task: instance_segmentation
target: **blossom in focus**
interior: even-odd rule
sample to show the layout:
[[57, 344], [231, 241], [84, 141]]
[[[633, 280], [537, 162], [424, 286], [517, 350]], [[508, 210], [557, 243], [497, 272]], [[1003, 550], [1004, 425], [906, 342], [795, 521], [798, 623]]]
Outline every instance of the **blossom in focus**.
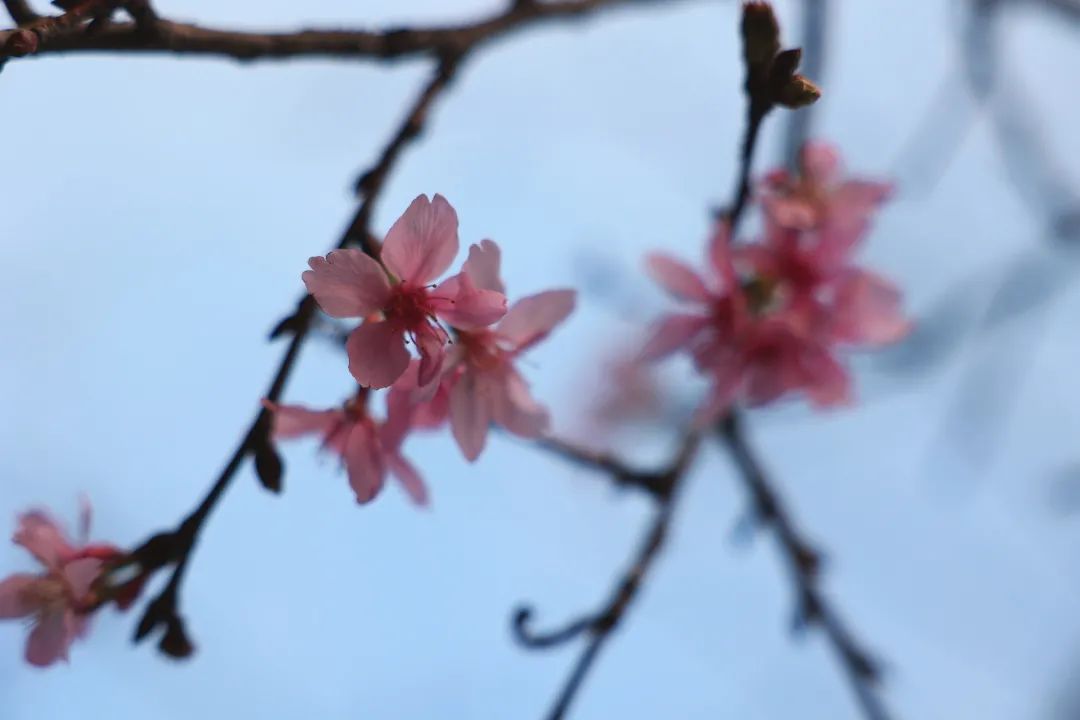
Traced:
[[32, 626], [25, 652], [25, 659], [34, 666], [46, 667], [62, 660], [67, 661], [71, 644], [86, 635], [89, 625], [89, 613], [96, 605], [94, 586], [112, 561], [120, 559], [123, 553], [114, 546], [88, 543], [91, 509], [85, 502], [81, 514], [79, 543], [73, 543], [59, 525], [44, 512], [35, 510], [20, 515], [14, 542], [29, 551], [43, 568], [39, 573], [16, 573], [0, 582], [0, 619], [31, 618]]
[[[474, 461], [484, 448], [489, 427], [493, 423], [520, 437], [535, 438], [545, 434], [549, 424], [548, 410], [532, 397], [527, 383], [515, 366], [518, 357], [543, 339], [573, 311], [576, 295], [573, 290], [552, 290], [525, 297], [515, 303], [494, 328], [454, 326], [454, 342], [438, 389], [424, 390], [419, 372], [406, 374], [392, 391], [391, 406], [401, 407], [412, 403], [416, 415], [415, 426], [434, 427], [449, 417], [452, 433], [467, 460]], [[473, 246], [457, 282], [468, 282], [478, 288], [500, 293], [505, 292], [500, 276], [500, 252], [494, 242], [486, 240]]]
[[323, 446], [339, 456], [346, 468], [349, 482], [358, 502], [362, 504], [372, 501], [382, 489], [388, 471], [396, 477], [412, 500], [419, 505], [426, 505], [428, 501], [427, 489], [417, 470], [401, 454], [401, 446], [409, 428], [409, 417], [391, 413], [384, 422], [377, 421], [368, 413], [367, 402], [369, 391], [361, 388], [357, 395], [338, 408], [323, 410], [313, 410], [299, 405], [280, 405], [264, 400], [264, 404], [273, 414], [273, 436], [277, 439], [290, 439], [314, 434], [321, 438]]
[[310, 269], [302, 274], [306, 287], [327, 314], [338, 318], [359, 317], [365, 320], [348, 338], [349, 370], [361, 386], [377, 388], [388, 387], [405, 372], [411, 358], [405, 344], [410, 339], [420, 355], [420, 382], [426, 385], [439, 375], [449, 336], [438, 320], [463, 328], [482, 328], [500, 319], [506, 312], [506, 298], [501, 292], [476, 287], [468, 277], [457, 275], [436, 286], [430, 284], [446, 271], [459, 249], [457, 213], [445, 198], [437, 194], [432, 201], [424, 195], [418, 196], [388, 231], [380, 255], [381, 263], [358, 249], [341, 249], [309, 260]]
[[706, 276], [680, 261], [660, 254], [647, 258], [650, 274], [670, 295], [690, 305], [690, 311], [666, 316], [655, 327], [641, 354], [646, 359], [658, 359], [681, 349], [691, 354], [698, 369], [712, 381], [712, 391], [698, 414], [703, 423], [713, 419], [739, 401], [752, 406], [770, 403], [791, 392], [802, 392], [815, 406], [826, 407], [851, 400], [850, 380], [836, 353], [840, 346], [874, 346], [899, 341], [911, 328], [902, 313], [900, 291], [885, 278], [854, 265], [853, 253], [869, 226], [872, 213], [888, 194], [890, 187], [881, 183], [839, 180], [839, 159], [830, 147], [819, 144], [807, 146], [801, 153], [801, 174], [795, 180], [782, 171], [770, 175], [763, 204], [766, 217], [764, 240], [758, 243], [732, 245], [726, 222], [718, 222], [709, 243]]

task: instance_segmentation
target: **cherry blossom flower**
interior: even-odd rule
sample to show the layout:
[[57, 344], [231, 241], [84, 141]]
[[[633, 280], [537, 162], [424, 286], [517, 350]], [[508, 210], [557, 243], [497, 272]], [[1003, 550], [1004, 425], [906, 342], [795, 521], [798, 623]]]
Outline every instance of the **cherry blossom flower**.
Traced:
[[338, 318], [359, 317], [365, 320], [347, 339], [350, 372], [362, 387], [387, 388], [406, 370], [410, 358], [406, 345], [407, 339], [414, 343], [420, 356], [420, 379], [425, 386], [439, 374], [449, 336], [438, 320], [463, 328], [482, 328], [498, 320], [506, 313], [506, 298], [498, 291], [478, 288], [467, 278], [456, 276], [434, 287], [430, 283], [446, 271], [459, 249], [456, 210], [439, 194], [432, 200], [421, 194], [387, 232], [380, 256], [381, 263], [358, 249], [335, 250], [325, 257], [314, 257], [309, 260], [310, 269], [302, 274], [308, 290], [327, 314]]
[[88, 503], [84, 503], [81, 515], [79, 543], [72, 543], [58, 524], [42, 511], [31, 511], [20, 515], [14, 542], [29, 551], [45, 570], [39, 574], [17, 573], [0, 582], [0, 619], [32, 618], [33, 624], [26, 647], [25, 658], [32, 665], [43, 668], [62, 660], [67, 662], [70, 648], [74, 641], [85, 637], [89, 626], [89, 612], [96, 605], [93, 587], [111, 562], [121, 558], [124, 554], [112, 545], [88, 544], [91, 511]]
[[641, 354], [644, 359], [658, 359], [683, 349], [691, 354], [698, 370], [712, 380], [712, 391], [698, 412], [701, 422], [711, 421], [737, 401], [753, 406], [770, 403], [792, 392], [801, 392], [818, 408], [849, 402], [852, 396], [849, 374], [836, 355], [839, 346], [875, 346], [897, 341], [910, 331], [910, 323], [902, 314], [900, 291], [885, 278], [854, 265], [853, 252], [869, 225], [872, 213], [888, 194], [890, 187], [881, 183], [837, 180], [839, 161], [834, 150], [820, 144], [803, 149], [801, 177], [794, 180], [782, 172], [772, 174], [767, 184], [765, 237], [760, 243], [731, 246], [726, 223], [718, 223], [710, 241], [706, 276], [674, 258], [656, 254], [648, 258], [648, 268], [655, 280], [675, 298], [691, 305], [691, 311], [669, 315], [656, 325]]
[[[467, 459], [473, 462], [484, 449], [489, 428], [493, 422], [519, 437], [538, 438], [548, 430], [549, 418], [547, 410], [532, 397], [527, 383], [515, 366], [518, 357], [543, 339], [573, 311], [577, 294], [571, 290], [552, 290], [525, 297], [514, 304], [494, 328], [477, 327], [467, 328], [454, 325], [455, 339], [447, 366], [437, 389], [425, 390], [419, 371], [407, 373], [391, 392], [391, 406], [402, 407], [411, 403], [416, 414], [415, 426], [434, 427], [449, 419], [453, 436]], [[457, 282], [467, 282], [479, 289], [502, 293], [504, 286], [499, 276], [500, 252], [494, 241], [486, 240], [473, 246]]]
[[359, 503], [364, 504], [374, 499], [382, 489], [388, 471], [396, 477], [414, 503], [422, 506], [428, 503], [428, 493], [422, 478], [412, 464], [401, 455], [400, 449], [409, 428], [409, 416], [391, 413], [383, 423], [372, 418], [367, 409], [368, 390], [362, 388], [355, 397], [346, 402], [342, 407], [326, 410], [313, 410], [299, 405], [278, 405], [264, 400], [264, 404], [273, 414], [273, 436], [278, 439], [290, 439], [308, 435], [321, 436], [323, 446], [339, 456], [346, 467], [349, 483]]

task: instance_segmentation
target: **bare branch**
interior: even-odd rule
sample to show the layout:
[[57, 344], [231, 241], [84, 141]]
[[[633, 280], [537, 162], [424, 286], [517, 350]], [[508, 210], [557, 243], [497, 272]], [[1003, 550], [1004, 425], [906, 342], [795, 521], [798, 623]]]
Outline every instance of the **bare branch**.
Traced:
[[[95, 34], [80, 33], [77, 28], [42, 41], [36, 55], [91, 52], [115, 52], [127, 54], [166, 54], [216, 57], [246, 61], [287, 59], [301, 57], [387, 59], [465, 51], [515, 30], [537, 22], [569, 19], [584, 16], [609, 6], [652, 4], [673, 0], [557, 0], [552, 2], [516, 2], [505, 11], [473, 23], [438, 27], [370, 30], [310, 29], [293, 32], [261, 33], [211, 28], [157, 18], [152, 32], [146, 32], [135, 23], [116, 23]], [[0, 48], [5, 48], [11, 32], [0, 32]], [[8, 0], [9, 8], [18, 1]]]
[[32, 22], [36, 20], [40, 17], [30, 6], [27, 0], [3, 0], [5, 8], [16, 25], [24, 25]]
[[738, 414], [730, 413], [718, 428], [719, 435], [727, 447], [751, 498], [756, 520], [774, 530], [781, 552], [789, 568], [799, 601], [798, 618], [800, 625], [818, 625], [823, 631], [839, 660], [857, 697], [865, 717], [869, 720], [886, 720], [890, 717], [878, 695], [880, 673], [876, 661], [862, 647], [821, 592], [819, 586], [821, 562], [819, 553], [800, 535], [787, 508], [770, 482], [744, 436]]
[[609, 475], [612, 481], [619, 486], [636, 488], [645, 491], [658, 500], [670, 493], [669, 470], [649, 471], [633, 468], [614, 455], [581, 447], [564, 440], [550, 437], [538, 441], [537, 446], [582, 467], [590, 468]]
[[[179, 588], [202, 527], [247, 458], [262, 452], [272, 452], [268, 439], [271, 417], [264, 407], [256, 415], [243, 438], [201, 503], [173, 532], [155, 535], [132, 553], [132, 562], [149, 571], [176, 562], [172, 576], [163, 592], [149, 604], [137, 630], [136, 639], [141, 639], [161, 625], [170, 628], [182, 625], [178, 608]], [[445, 56], [417, 97], [406, 116], [372, 168], [365, 175], [364, 198], [336, 246], [358, 245], [371, 255], [378, 251], [372, 240], [369, 225], [374, 205], [380, 195], [388, 173], [405, 145], [420, 134], [435, 100], [451, 83], [459, 66], [461, 56]], [[265, 396], [271, 403], [279, 400], [299, 356], [299, 352], [315, 318], [317, 307], [312, 295], [307, 295], [299, 301], [296, 311], [286, 324], [292, 338]]]
[[671, 522], [677, 496], [700, 444], [700, 434], [691, 430], [686, 433], [675, 456], [664, 472], [669, 492], [659, 500], [653, 519], [630, 567], [616, 585], [608, 601], [600, 611], [587, 614], [556, 631], [542, 634], [531, 632], [526, 626], [533, 613], [530, 607], [522, 607], [515, 614], [514, 626], [517, 640], [531, 649], [542, 649], [557, 646], [588, 632], [589, 639], [547, 716], [551, 720], [561, 720], [565, 715], [603, 647], [636, 598], [663, 547]]

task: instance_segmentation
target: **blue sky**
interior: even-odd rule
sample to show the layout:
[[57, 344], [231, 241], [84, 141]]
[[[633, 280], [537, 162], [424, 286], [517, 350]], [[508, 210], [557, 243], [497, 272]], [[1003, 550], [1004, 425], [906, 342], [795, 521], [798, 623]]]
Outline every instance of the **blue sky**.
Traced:
[[[886, 697], [899, 718], [1047, 718], [1080, 649], [1075, 561], [1080, 525], [1051, 508], [1052, 479], [1076, 465], [1078, 330], [1074, 255], [1050, 243], [1011, 185], [989, 123], [972, 110], [957, 76], [960, 10], [954, 2], [836, 2], [829, 66], [814, 133], [840, 143], [854, 171], [897, 178], [901, 190], [866, 245], [865, 261], [900, 281], [916, 316], [937, 308], [965, 318], [954, 352], [914, 373], [869, 356], [856, 361], [862, 405], [822, 416], [795, 405], [752, 414], [751, 434], [803, 527], [829, 554], [826, 590], [889, 669]], [[244, 428], [283, 349], [265, 342], [266, 332], [296, 299], [306, 258], [328, 249], [351, 212], [350, 181], [374, 156], [427, 71], [424, 64], [302, 62], [246, 66], [214, 61], [79, 56], [12, 63], [0, 77], [7, 170], [0, 175], [5, 238], [0, 389], [0, 520], [39, 503], [73, 517], [79, 492], [95, 501], [97, 536], [130, 545], [181, 517], [203, 493]], [[557, 622], [599, 602], [627, 561], [650, 508], [643, 500], [502, 436], [471, 466], [445, 436], [412, 439], [407, 450], [430, 482], [434, 506], [418, 513], [393, 486], [372, 506], [357, 508], [335, 463], [304, 442], [286, 447], [286, 494], [270, 498], [245, 470], [207, 529], [185, 586], [184, 608], [200, 654], [180, 665], [127, 643], [135, 618], [106, 613], [68, 666], [41, 673], [21, 664], [22, 627], [0, 625], [0, 716], [6, 720], [150, 717], [488, 718], [541, 716], [572, 661], [576, 647], [534, 656], [515, 647], [507, 630], [512, 607], [534, 600], [542, 621]], [[710, 207], [729, 197], [742, 118], [735, 2], [688, 2], [614, 12], [574, 26], [546, 26], [490, 47], [473, 59], [391, 178], [374, 220], [385, 229], [417, 193], [442, 192], [458, 209], [463, 244], [491, 236], [503, 246], [504, 273], [512, 298], [557, 285], [582, 288], [582, 306], [566, 327], [530, 358], [528, 374], [565, 433], [581, 426], [580, 388], [606, 349], [629, 337], [667, 302], [640, 274], [641, 253], [658, 248], [698, 258]], [[792, 591], [768, 536], [742, 546], [731, 539], [746, 502], [721, 452], [710, 448], [697, 462], [665, 557], [580, 698], [575, 718], [857, 718], [846, 687], [821, 638], [791, 639]], [[1019, 8], [1010, 12], [1004, 53], [1065, 172], [1079, 184], [1080, 134], [1075, 132], [1076, 29]], [[496, 7], [492, 2], [279, 2], [222, 4], [191, 0], [160, 7], [170, 17], [258, 27], [449, 20]], [[293, 401], [331, 404], [349, 392], [344, 358], [324, 343], [311, 342], [286, 396]], [[941, 178], [930, 188], [904, 150], [926, 116], [970, 120]], [[993, 288], [1016, 272], [1018, 260], [1055, 293], [1034, 311], [991, 323]], [[671, 440], [662, 428], [624, 450], [642, 462], [662, 457]], [[587, 282], [596, 263], [611, 268], [619, 293], [599, 292]], [[778, 157], [780, 123], [770, 122], [760, 159]], [[28, 567], [19, 549], [3, 544], [0, 569]], [[691, 389], [689, 370], [675, 364], [664, 377]], [[794, 43], [795, 3], [777, 3]]]

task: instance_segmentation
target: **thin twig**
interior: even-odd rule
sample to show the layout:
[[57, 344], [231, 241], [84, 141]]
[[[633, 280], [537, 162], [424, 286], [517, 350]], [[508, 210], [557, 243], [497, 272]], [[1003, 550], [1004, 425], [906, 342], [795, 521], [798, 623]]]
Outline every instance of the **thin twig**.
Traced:
[[587, 633], [589, 637], [585, 646], [547, 716], [548, 720], [561, 720], [566, 714], [602, 649], [636, 598], [664, 545], [672, 519], [676, 500], [700, 443], [700, 435], [694, 431], [687, 431], [672, 462], [664, 472], [668, 490], [658, 501], [654, 516], [630, 567], [616, 585], [608, 601], [600, 611], [587, 614], [555, 632], [537, 634], [530, 631], [526, 624], [533, 614], [530, 608], [520, 608], [515, 616], [515, 629], [518, 640], [532, 649], [553, 647]]
[[821, 592], [819, 586], [821, 557], [812, 545], [800, 535], [788, 510], [766, 475], [743, 433], [739, 416], [733, 412], [724, 418], [718, 427], [718, 433], [728, 449], [753, 504], [755, 520], [773, 529], [796, 590], [799, 604], [798, 619], [803, 625], [816, 625], [822, 629], [842, 666], [867, 720], [887, 720], [890, 716], [878, 695], [880, 673], [876, 662], [856, 639]]
[[[207, 494], [194, 511], [173, 532], [156, 535], [132, 553], [132, 559], [148, 572], [170, 563], [176, 563], [171, 579], [163, 592], [149, 604], [137, 632], [137, 637], [144, 637], [156, 626], [179, 616], [177, 607], [180, 584], [202, 528], [245, 460], [266, 445], [270, 422], [269, 410], [262, 408], [256, 415], [244, 436]], [[372, 255], [377, 249], [372, 242], [369, 224], [375, 203], [381, 194], [388, 173], [405, 145], [420, 134], [434, 100], [450, 85], [462, 58], [458, 55], [445, 56], [421, 91], [374, 166], [367, 172], [363, 199], [336, 246], [357, 245]], [[298, 304], [297, 310], [284, 325], [291, 334], [289, 345], [265, 395], [272, 403], [279, 400], [299, 356], [300, 349], [312, 325], [317, 307], [311, 295], [305, 295]]]
[[[375, 30], [309, 29], [295, 32], [263, 33], [211, 28], [157, 18], [153, 33], [142, 32], [136, 23], [117, 23], [93, 35], [73, 31], [50, 38], [35, 51], [37, 55], [80, 52], [114, 52], [128, 54], [167, 54], [215, 57], [245, 61], [278, 60], [301, 57], [389, 59], [420, 55], [438, 55], [448, 52], [462, 52], [535, 22], [550, 21], [580, 17], [609, 6], [654, 3], [662, 0], [557, 0], [550, 2], [516, 2], [503, 11], [473, 23], [425, 28], [398, 28]], [[0, 48], [4, 47], [9, 33], [0, 31]]]
[[667, 470], [659, 471], [650, 471], [634, 468], [611, 453], [593, 450], [576, 445], [568, 441], [552, 437], [548, 437], [538, 441], [535, 446], [546, 450], [574, 464], [607, 474], [615, 485], [640, 489], [659, 499], [666, 495], [670, 490], [667, 479]]

